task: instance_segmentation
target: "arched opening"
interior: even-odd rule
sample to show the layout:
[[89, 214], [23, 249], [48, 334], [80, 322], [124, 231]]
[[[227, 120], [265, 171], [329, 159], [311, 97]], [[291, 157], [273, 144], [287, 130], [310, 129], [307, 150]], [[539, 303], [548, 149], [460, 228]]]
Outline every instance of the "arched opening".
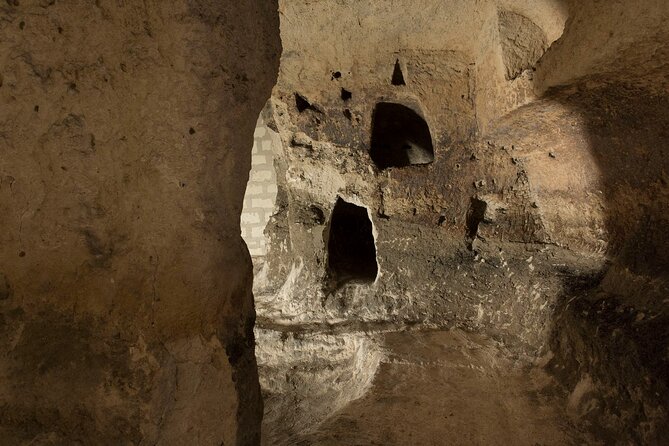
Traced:
[[350, 203], [338, 198], [331, 215], [327, 246], [328, 252], [328, 271], [332, 280], [339, 286], [352, 281], [365, 283], [372, 282], [376, 279], [378, 268], [376, 257], [376, 250], [371, 221], [366, 208]]
[[405, 167], [411, 165], [417, 165], [428, 164], [434, 161], [434, 152], [432, 140], [428, 124], [417, 112], [404, 105], [390, 102], [381, 102], [376, 105], [373, 116], [370, 155], [375, 164], [381, 169], [393, 167]]

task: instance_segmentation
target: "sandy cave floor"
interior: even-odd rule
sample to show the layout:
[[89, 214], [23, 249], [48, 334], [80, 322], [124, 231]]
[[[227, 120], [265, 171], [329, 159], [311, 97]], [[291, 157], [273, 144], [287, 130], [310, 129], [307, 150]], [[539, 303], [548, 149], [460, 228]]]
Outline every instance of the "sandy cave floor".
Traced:
[[[351, 401], [320, 424], [306, 432], [282, 436], [280, 431], [290, 416], [289, 406], [295, 403], [295, 395], [284, 395], [287, 404], [280, 410], [288, 410], [281, 423], [266, 421], [263, 427], [264, 444], [317, 445], [325, 446], [412, 445], [530, 445], [534, 446], [584, 444], [597, 444], [573, 428], [565, 411], [567, 406], [564, 398], [558, 395], [554, 382], [540, 368], [524, 365], [497, 344], [482, 337], [457, 330], [446, 331], [410, 331], [384, 333], [378, 338], [385, 353], [370, 387], [362, 398]], [[266, 419], [271, 420], [267, 410], [277, 411], [275, 402], [266, 406]]]

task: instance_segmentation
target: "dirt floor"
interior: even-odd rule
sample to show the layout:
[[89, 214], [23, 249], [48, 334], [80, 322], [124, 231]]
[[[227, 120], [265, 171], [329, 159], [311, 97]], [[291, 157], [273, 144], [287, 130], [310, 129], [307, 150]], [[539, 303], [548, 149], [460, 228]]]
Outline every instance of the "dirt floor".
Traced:
[[[555, 392], [554, 382], [539, 368], [525, 365], [493, 341], [459, 331], [388, 332], [379, 338], [386, 355], [379, 366], [371, 386], [363, 397], [350, 402], [309, 432], [293, 435], [284, 443], [297, 446], [318, 445], [326, 446], [411, 445], [551, 445], [597, 444], [573, 428], [566, 413], [566, 401]], [[277, 438], [272, 431], [282, 426], [265, 424], [263, 438]]]

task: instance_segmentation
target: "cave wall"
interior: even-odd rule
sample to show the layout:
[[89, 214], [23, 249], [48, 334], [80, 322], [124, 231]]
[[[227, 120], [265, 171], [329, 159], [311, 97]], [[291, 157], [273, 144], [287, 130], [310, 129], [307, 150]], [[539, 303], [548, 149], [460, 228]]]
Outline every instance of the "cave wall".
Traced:
[[641, 2], [632, 0], [592, 1], [569, 0], [568, 4], [569, 8], [569, 18], [563, 38], [553, 46], [537, 69], [537, 80], [536, 84], [538, 91], [543, 92], [552, 87], [573, 83], [585, 77], [596, 75], [604, 76], [609, 80], [623, 81], [627, 83], [642, 84], [648, 89], [657, 90], [666, 90], [667, 35], [669, 34], [666, 23], [669, 18], [669, 4], [662, 0], [645, 0]]
[[253, 312], [250, 257], [240, 237], [239, 218], [248, 174], [255, 121], [276, 79], [279, 51], [277, 3], [270, 1], [248, 3], [195, 0], [132, 2], [5, 1], [0, 7], [0, 96], [2, 103], [0, 136], [0, 392], [0, 430], [4, 444], [253, 444], [258, 441], [261, 406], [253, 349]]
[[[573, 419], [606, 440], [658, 445], [666, 435], [667, 401], [667, 296], [669, 292], [667, 248], [667, 127], [666, 2], [534, 2], [531, 9], [525, 2], [393, 2], [381, 5], [374, 2], [282, 2], [282, 32], [285, 51], [272, 101], [274, 125], [284, 142], [277, 153], [278, 207], [268, 229], [270, 251], [256, 290], [260, 321], [267, 326], [294, 325], [342, 330], [397, 327], [460, 327], [498, 337], [520, 354], [542, 361], [564, 387]], [[374, 282], [333, 287], [329, 279], [327, 243], [332, 212], [339, 198], [368, 208], [375, 235], [379, 274]], [[380, 169], [369, 155], [375, 105], [380, 102], [397, 102], [422, 115], [432, 131], [435, 159], [427, 165]], [[401, 68], [404, 83], [393, 85], [396, 64]]]
[[[545, 348], [551, 308], [561, 287], [559, 281], [548, 276], [553, 266], [550, 239], [524, 168], [502, 144], [483, 138], [491, 122], [535, 97], [532, 75], [536, 59], [561, 33], [567, 16], [562, 2], [453, 2], [444, 3], [396, 1], [386, 5], [373, 2], [343, 2], [334, 6], [323, 2], [286, 2], [281, 4], [283, 53], [278, 83], [273, 94], [273, 124], [283, 136], [276, 163], [279, 184], [278, 213], [270, 224], [270, 265], [256, 291], [261, 317], [287, 321], [347, 324], [365, 322], [481, 327], [512, 338], [534, 351]], [[375, 231], [379, 274], [374, 284], [345, 286], [334, 290], [329, 280], [327, 245], [329, 218], [337, 198], [368, 208]], [[379, 102], [400, 103], [424, 118], [432, 135], [435, 157], [431, 164], [385, 169], [375, 164], [369, 157], [374, 111]], [[478, 232], [471, 232], [473, 201], [486, 202], [489, 210]], [[506, 79], [509, 60], [524, 69], [518, 79]], [[579, 267], [597, 269], [602, 256], [585, 259]], [[508, 15], [521, 24], [532, 23], [531, 34], [519, 26], [505, 26]], [[393, 73], [400, 67], [404, 84], [393, 85]], [[510, 49], [501, 44], [515, 39], [523, 43]], [[557, 256], [572, 256], [567, 250]]]

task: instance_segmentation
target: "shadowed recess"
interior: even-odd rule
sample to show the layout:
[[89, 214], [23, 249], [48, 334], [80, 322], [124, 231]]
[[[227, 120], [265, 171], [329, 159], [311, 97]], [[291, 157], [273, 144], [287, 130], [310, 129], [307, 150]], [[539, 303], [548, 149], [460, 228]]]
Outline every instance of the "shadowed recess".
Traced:
[[421, 116], [412, 109], [401, 104], [386, 102], [381, 102], [376, 105], [373, 116], [370, 156], [380, 170], [392, 167], [404, 167], [412, 165], [428, 164], [434, 162], [434, 151], [429, 126]]
[[376, 278], [378, 271], [378, 267], [376, 259], [376, 251], [372, 229], [372, 224], [366, 208], [349, 203], [339, 197], [332, 213], [328, 242], [328, 271], [332, 278], [340, 285], [350, 281], [365, 282], [373, 282]]

